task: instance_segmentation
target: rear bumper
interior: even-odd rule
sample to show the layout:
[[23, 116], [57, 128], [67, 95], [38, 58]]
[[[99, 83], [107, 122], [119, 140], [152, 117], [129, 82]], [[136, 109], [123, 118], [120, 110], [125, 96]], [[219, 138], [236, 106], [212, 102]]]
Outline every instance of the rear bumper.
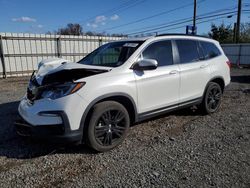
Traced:
[[53, 143], [81, 143], [82, 139], [82, 132], [79, 128], [79, 130], [71, 130], [70, 127], [67, 115], [62, 111], [51, 111], [45, 113], [58, 114], [62, 119], [62, 124], [48, 125], [32, 125], [26, 121], [20, 116], [19, 117], [15, 122], [14, 124], [16, 128], [17, 134], [24, 137], [30, 137], [39, 140], [47, 141]]

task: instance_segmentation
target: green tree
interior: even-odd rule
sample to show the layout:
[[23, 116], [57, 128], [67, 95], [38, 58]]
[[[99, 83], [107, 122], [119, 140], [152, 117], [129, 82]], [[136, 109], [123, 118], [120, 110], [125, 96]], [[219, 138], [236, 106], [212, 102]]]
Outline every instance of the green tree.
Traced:
[[250, 43], [250, 23], [245, 23], [241, 24], [240, 32], [241, 30], [240, 37], [240, 42], [243, 43]]
[[217, 26], [214, 24], [211, 25], [211, 29], [209, 33], [208, 32], [209, 37], [214, 39], [220, 42], [221, 43], [232, 43], [233, 41], [233, 30], [231, 26], [232, 25], [226, 26], [225, 26], [223, 22], [221, 25]]

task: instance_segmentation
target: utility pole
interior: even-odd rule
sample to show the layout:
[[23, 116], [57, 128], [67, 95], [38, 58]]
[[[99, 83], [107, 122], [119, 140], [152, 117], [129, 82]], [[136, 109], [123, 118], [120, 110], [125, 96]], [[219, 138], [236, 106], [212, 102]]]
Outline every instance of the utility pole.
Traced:
[[240, 25], [241, 15], [241, 11], [242, 1], [240, 0], [238, 0], [238, 11], [237, 16], [236, 31], [236, 43], [239, 43], [240, 33]]
[[197, 3], [196, 0], [194, 0], [194, 6], [193, 19], [193, 34], [195, 34], [194, 30], [196, 29], [196, 7]]
[[233, 29], [233, 42], [236, 43], [236, 29], [237, 25], [235, 21]]

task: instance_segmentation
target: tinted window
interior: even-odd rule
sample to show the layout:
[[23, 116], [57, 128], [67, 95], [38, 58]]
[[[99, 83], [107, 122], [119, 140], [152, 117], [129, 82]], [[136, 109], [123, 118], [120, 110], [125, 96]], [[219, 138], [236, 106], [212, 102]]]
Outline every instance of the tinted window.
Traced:
[[180, 63], [187, 63], [199, 61], [200, 57], [199, 56], [198, 47], [198, 43], [197, 41], [189, 40], [176, 40], [176, 43], [178, 48], [180, 59]]
[[162, 66], [171, 65], [173, 64], [173, 60], [172, 49], [171, 41], [160, 41], [152, 44], [147, 47], [142, 54], [144, 59], [153, 59], [157, 60], [158, 64], [158, 66]]
[[207, 59], [212, 58], [220, 55], [221, 53], [217, 47], [212, 43], [208, 42], [204, 42], [202, 41], [200, 42], [203, 49], [204, 55], [206, 60]]

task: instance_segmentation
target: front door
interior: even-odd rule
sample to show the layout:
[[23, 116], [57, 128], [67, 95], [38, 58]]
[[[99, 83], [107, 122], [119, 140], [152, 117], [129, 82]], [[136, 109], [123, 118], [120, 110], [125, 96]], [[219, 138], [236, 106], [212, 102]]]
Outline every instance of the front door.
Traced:
[[179, 99], [179, 83], [180, 85], [179, 69], [178, 65], [174, 64], [173, 57], [172, 43], [171, 40], [164, 40], [162, 41], [158, 41], [151, 44], [143, 51], [140, 58], [147, 59], [153, 59], [157, 60], [158, 64], [158, 68], [154, 70], [138, 71], [134, 71], [137, 86], [138, 108], [139, 113], [153, 112], [156, 111], [163, 110], [167, 107], [174, 105], [178, 105]]

